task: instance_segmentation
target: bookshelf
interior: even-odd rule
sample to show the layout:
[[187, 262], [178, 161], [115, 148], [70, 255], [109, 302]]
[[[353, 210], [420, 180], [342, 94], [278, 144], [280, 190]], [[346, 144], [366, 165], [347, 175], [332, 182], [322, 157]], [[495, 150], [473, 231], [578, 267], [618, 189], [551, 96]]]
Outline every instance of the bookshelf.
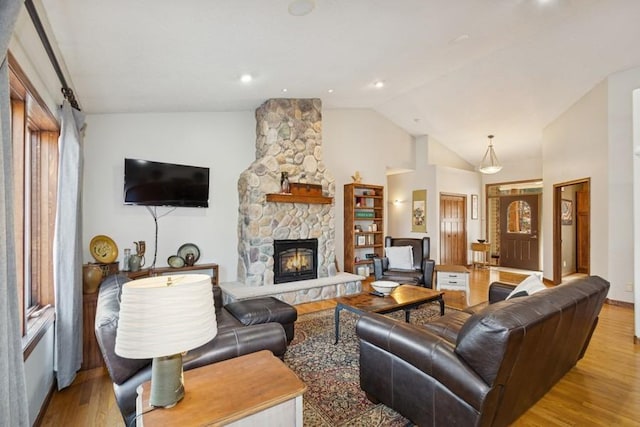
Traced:
[[345, 271], [366, 276], [373, 276], [373, 264], [372, 257], [382, 257], [384, 246], [384, 186], [354, 183], [344, 185], [344, 267]]

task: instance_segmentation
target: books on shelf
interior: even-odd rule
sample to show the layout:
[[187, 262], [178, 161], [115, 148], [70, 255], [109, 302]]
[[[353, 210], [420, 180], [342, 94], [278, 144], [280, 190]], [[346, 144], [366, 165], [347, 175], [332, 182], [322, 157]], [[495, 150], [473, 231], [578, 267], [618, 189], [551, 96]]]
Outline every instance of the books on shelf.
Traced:
[[354, 212], [354, 217], [357, 218], [367, 218], [367, 219], [376, 217], [375, 216], [375, 212], [373, 211], [358, 211]]

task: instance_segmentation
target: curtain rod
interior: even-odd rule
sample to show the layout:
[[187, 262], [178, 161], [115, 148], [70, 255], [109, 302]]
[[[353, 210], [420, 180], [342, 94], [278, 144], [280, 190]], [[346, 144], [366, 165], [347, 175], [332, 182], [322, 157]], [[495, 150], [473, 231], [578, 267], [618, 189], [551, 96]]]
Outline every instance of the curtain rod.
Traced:
[[71, 105], [76, 110], [81, 111], [72, 89], [68, 85], [51, 45], [32, 0], [25, 0], [24, 3], [45, 50], [55, 71], [62, 86], [61, 91], [64, 97]]

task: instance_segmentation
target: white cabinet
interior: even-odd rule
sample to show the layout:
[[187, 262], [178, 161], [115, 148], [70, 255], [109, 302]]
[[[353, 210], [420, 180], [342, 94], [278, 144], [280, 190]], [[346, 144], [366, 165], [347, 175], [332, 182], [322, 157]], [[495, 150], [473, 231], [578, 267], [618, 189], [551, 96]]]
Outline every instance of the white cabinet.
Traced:
[[464, 266], [450, 265], [439, 265], [435, 267], [436, 273], [436, 290], [445, 290], [464, 291], [467, 300], [467, 304], [469, 304], [469, 272]]

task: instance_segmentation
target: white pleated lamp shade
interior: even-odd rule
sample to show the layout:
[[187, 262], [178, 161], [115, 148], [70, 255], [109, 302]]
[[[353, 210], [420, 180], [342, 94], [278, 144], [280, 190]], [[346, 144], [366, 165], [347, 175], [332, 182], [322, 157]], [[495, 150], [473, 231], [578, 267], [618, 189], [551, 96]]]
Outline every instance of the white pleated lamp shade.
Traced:
[[212, 340], [217, 333], [211, 278], [203, 274], [184, 274], [186, 275], [159, 276], [131, 281], [123, 285], [119, 318], [116, 338], [115, 351], [120, 356], [134, 359], [162, 357], [181, 353], [198, 347]]

